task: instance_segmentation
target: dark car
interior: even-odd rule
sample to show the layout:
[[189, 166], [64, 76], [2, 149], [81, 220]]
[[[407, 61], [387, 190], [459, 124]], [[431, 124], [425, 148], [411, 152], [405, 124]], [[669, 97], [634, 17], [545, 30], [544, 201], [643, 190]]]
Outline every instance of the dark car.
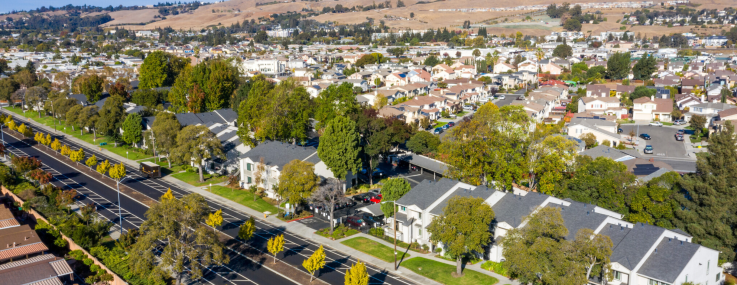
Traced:
[[433, 132], [433, 134], [441, 134], [443, 131], [443, 129], [439, 127], [440, 128], [435, 128]]
[[678, 130], [676, 134], [683, 135], [685, 134], [685, 130], [681, 129], [679, 130]]
[[369, 214], [364, 214], [360, 217], [365, 221], [366, 224], [371, 225], [374, 227], [379, 227], [383, 225], [384, 225], [384, 221], [381, 218], [375, 217]]
[[366, 226], [366, 224], [361, 218], [354, 216], [348, 216], [350, 217], [346, 217], [345, 223], [350, 226], [357, 227], [355, 228], [360, 228], [364, 226]]
[[450, 126], [447, 124], [446, 124], [441, 127], [443, 130], [447, 130]]
[[454, 122], [450, 122], [446, 125], [449, 127], [454, 127], [455, 125], [455, 123]]
[[623, 131], [623, 129], [619, 128], [618, 127], [617, 133], [622, 133]]
[[358, 194], [351, 197], [352, 200], [358, 203], [365, 203], [369, 201], [367, 200], [369, 199], [365, 198], [365, 194], [361, 193], [363, 194]]
[[653, 152], [653, 147], [650, 145], [646, 145], [645, 150], [644, 148], [644, 153], [647, 154], [652, 154]]
[[646, 140], [650, 140], [651, 138], [648, 134], [642, 133], [644, 134], [640, 134], [640, 137]]

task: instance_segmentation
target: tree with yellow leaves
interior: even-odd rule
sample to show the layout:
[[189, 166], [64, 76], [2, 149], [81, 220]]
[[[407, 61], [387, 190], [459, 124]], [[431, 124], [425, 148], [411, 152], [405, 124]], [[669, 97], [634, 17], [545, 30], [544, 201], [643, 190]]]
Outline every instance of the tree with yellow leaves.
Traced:
[[239, 227], [239, 230], [238, 237], [246, 241], [250, 240], [253, 236], [256, 230], [254, 217], [252, 215], [246, 222]]
[[35, 141], [41, 144], [44, 144], [45, 138], [42, 133], [38, 132], [34, 135], [34, 141]]
[[280, 252], [284, 250], [284, 235], [283, 234], [275, 236], [268, 240], [267, 247], [268, 251], [274, 255], [274, 258], [273, 263], [277, 262], [276, 261], [276, 255]]
[[97, 164], [97, 159], [96, 155], [93, 154], [92, 156], [85, 161], [85, 163], [90, 169]]
[[81, 148], [76, 151], [70, 151], [70, 152], [69, 156], [71, 160], [77, 163], [77, 164], [85, 158], [85, 154], [83, 149]]
[[17, 129], [17, 131], [25, 137], [30, 137], [34, 134], [31, 128], [26, 126], [25, 124], [21, 124]]
[[104, 176], [104, 175], [110, 168], [110, 164], [108, 160], [105, 160], [105, 161], [97, 165], [96, 171], [102, 175], [103, 178]]
[[358, 260], [358, 262], [351, 267], [345, 274], [345, 285], [368, 285], [369, 280], [369, 276], [365, 264]]
[[18, 132], [22, 134], [26, 131], [27, 127], [23, 123], [15, 130]]
[[63, 145], [61, 148], [61, 152], [60, 153], [64, 156], [68, 156], [70, 155], [72, 151], [67, 145]]
[[61, 148], [61, 144], [58, 139], [54, 139], [54, 140], [51, 144], [50, 142], [50, 147], [55, 151], [59, 151]]
[[52, 143], [52, 138], [50, 134], [47, 134], [47, 135], [43, 143], [43, 144], [48, 146], [49, 145]]
[[206, 224], [211, 226], [211, 227], [215, 228], [218, 226], [222, 225], [223, 222], [222, 211], [223, 210], [219, 209], [214, 213], [210, 213], [207, 219], [206, 220]]
[[13, 122], [11, 119], [11, 121], [6, 123], [6, 124], [8, 127], [8, 129], [15, 131], [17, 126], [17, 125], [14, 120]]
[[174, 195], [173, 194], [171, 189], [169, 188], [167, 192], [163, 195], [161, 197], [161, 201], [175, 199]]
[[312, 282], [315, 272], [321, 270], [325, 265], [325, 255], [324, 250], [322, 244], [307, 260], [303, 261], [303, 266], [311, 275], [310, 283]]
[[3, 123], [8, 124], [12, 121], [13, 121], [13, 116], [11, 115], [6, 116], [8, 117], [4, 117]]

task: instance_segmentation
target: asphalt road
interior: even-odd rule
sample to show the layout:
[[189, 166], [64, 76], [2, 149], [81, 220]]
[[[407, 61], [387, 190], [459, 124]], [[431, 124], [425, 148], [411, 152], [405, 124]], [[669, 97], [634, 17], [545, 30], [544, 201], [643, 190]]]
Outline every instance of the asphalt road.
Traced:
[[[499, 107], [509, 105], [521, 95], [514, 94], [503, 94], [505, 95], [505, 99], [498, 100], [492, 101], [493, 103]], [[525, 92], [521, 93], [524, 94], [524, 93]]]
[[[209, 284], [232, 284], [246, 282], [257, 284], [290, 284], [294, 283], [269, 269], [248, 261], [240, 253], [245, 250], [255, 250], [266, 252], [266, 241], [274, 235], [284, 234], [286, 250], [277, 256], [280, 260], [296, 270], [307, 273], [302, 266], [302, 261], [308, 258], [321, 245], [314, 242], [254, 217], [258, 231], [252, 240], [246, 243], [236, 240], [238, 228], [249, 216], [208, 199], [208, 203], [213, 211], [223, 209], [224, 224], [217, 229], [235, 239], [227, 242], [232, 265], [238, 267], [227, 267], [214, 269], [205, 276]], [[104, 197], [107, 203], [98, 204], [98, 208], [106, 209], [117, 200], [117, 192], [112, 188], [105, 186], [94, 178], [81, 174], [72, 168], [41, 152], [28, 146], [9, 136], [4, 138], [20, 151], [27, 151], [28, 155], [39, 157], [44, 162], [49, 161], [49, 168], [73, 178], [83, 180], [77, 182], [88, 189], [82, 189], [88, 197]], [[123, 184], [156, 201], [170, 188], [177, 199], [192, 192], [163, 180], [146, 178], [137, 169], [127, 169], [127, 174], [131, 179], [123, 180]], [[324, 245], [326, 256], [326, 267], [318, 274], [320, 279], [330, 284], [344, 284], [345, 272], [358, 260]], [[124, 224], [123, 228], [137, 227], [142, 223], [147, 208], [137, 201], [121, 195]], [[410, 280], [393, 275], [382, 269], [367, 264], [371, 284], [415, 284]], [[112, 163], [119, 163], [119, 161], [103, 153], [63, 138], [59, 138], [63, 143], [75, 148], [83, 147], [87, 155], [95, 154], [100, 160], [108, 160]], [[47, 132], [36, 128], [36, 123], [23, 121], [34, 128], [34, 131]], [[117, 215], [116, 208], [107, 212]], [[117, 223], [117, 218], [111, 216], [110, 220]], [[126, 212], [131, 221], [125, 216]]]

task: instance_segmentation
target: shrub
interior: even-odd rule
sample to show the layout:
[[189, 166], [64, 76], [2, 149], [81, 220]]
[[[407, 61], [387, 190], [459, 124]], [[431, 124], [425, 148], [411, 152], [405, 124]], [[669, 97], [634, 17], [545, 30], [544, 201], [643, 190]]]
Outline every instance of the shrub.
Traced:
[[370, 229], [369, 230], [369, 234], [375, 236], [379, 237], [383, 237], [384, 235], [384, 229], [382, 228], [372, 228]]
[[422, 247], [423, 250], [428, 251], [429, 251], [429, 246], [427, 244], [423, 244]]
[[435, 250], [436, 253], [441, 253], [443, 249], [441, 248], [443, 247], [437, 247]]
[[509, 277], [509, 275], [504, 265], [504, 262], [499, 262], [487, 261], [481, 265], [481, 269], [492, 271], [501, 275]]
[[26, 189], [22, 191], [18, 195], [19, 197], [25, 201], [27, 201], [35, 197], [36, 197], [34, 189]]

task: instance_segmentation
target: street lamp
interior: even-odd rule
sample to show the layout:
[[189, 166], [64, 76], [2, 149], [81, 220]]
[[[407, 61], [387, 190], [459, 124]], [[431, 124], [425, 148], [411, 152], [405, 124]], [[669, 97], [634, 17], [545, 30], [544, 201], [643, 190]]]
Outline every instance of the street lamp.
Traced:
[[130, 178], [130, 176], [126, 176], [116, 181], [116, 184], [118, 192], [118, 203], [119, 213], [120, 233], [122, 236], [123, 232], [122, 221], [123, 221], [121, 212], [121, 208], [120, 191], [119, 185], [124, 179], [129, 178]]
[[[5, 127], [5, 123], [1, 123], [0, 126], [0, 138], [2, 139], [2, 143], [3, 147], [5, 147], [4, 134], [3, 130], [1, 129]], [[7, 155], [5, 154], [4, 153], [4, 158], [7, 159]], [[7, 152], [6, 150], [5, 152]]]
[[396, 207], [396, 205], [395, 201], [382, 201], [381, 204], [388, 203], [390, 202], [393, 203], [395, 209], [394, 210], [394, 214], [392, 226], [393, 227], [392, 229], [394, 233], [394, 270], [397, 270], [397, 248], [396, 244], [397, 234], [396, 235], [397, 228], [396, 230], [397, 225], [396, 218], [396, 214], [398, 210]]
[[126, 157], [128, 161], [129, 159], [129, 154], [128, 156], [129, 152], [127, 150], [126, 152]]

